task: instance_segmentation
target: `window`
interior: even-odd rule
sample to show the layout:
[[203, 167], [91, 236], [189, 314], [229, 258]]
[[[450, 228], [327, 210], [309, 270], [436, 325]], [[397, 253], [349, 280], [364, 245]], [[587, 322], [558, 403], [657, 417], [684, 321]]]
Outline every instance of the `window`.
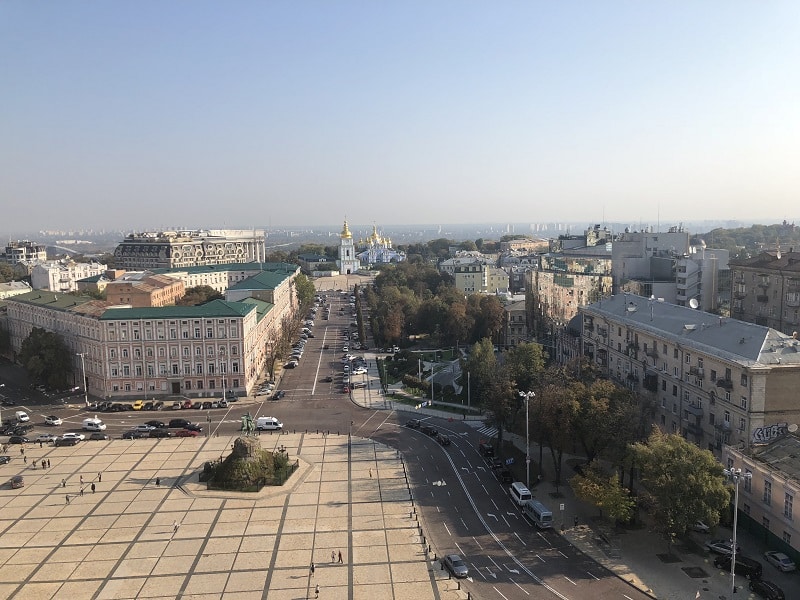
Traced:
[[731, 420], [730, 418], [731, 416], [730, 411], [726, 410], [724, 412], [724, 422], [728, 424], [730, 424]]
[[675, 397], [677, 397], [678, 393], [678, 389], [676, 385], [673, 385], [672, 388], [672, 395]]
[[731, 395], [730, 391], [726, 391], [725, 396], [725, 400], [728, 402], [732, 401], [731, 400]]
[[715, 423], [715, 414], [713, 413], [709, 413], [709, 424], [713, 426]]
[[661, 401], [661, 406], [662, 408], [666, 408], [666, 398], [662, 398]]
[[713, 368], [710, 372], [710, 380], [713, 382], [717, 380], [717, 375], [716, 370], [713, 370]]
[[744, 417], [740, 417], [739, 422], [739, 426], [738, 428], [740, 432], [744, 432], [746, 428], [746, 421]]
[[662, 379], [661, 383], [662, 385], [662, 391], [666, 391], [667, 389], [667, 384], [666, 380]]
[[726, 368], [725, 373], [725, 379], [730, 381], [732, 379], [731, 370], [730, 368]]
[[672, 408], [672, 412], [673, 414], [677, 414], [677, 404], [675, 403], [673, 403]]
[[786, 492], [784, 502], [784, 515], [787, 519], [792, 520], [793, 518], [793, 495]]
[[743, 396], [742, 395], [740, 402], [740, 407], [745, 410], [747, 409], [747, 398]]
[[752, 489], [752, 471], [748, 469], [745, 469], [745, 474], [749, 476], [744, 477], [744, 491], [750, 493]]
[[698, 357], [697, 361], [698, 365], [697, 363], [698, 368], [702, 369], [704, 365], [704, 360], [702, 357]]
[[110, 349], [110, 357], [111, 359], [115, 359], [116, 357], [116, 350], [114, 349]]
[[782, 541], [788, 545], [791, 545], [791, 535], [788, 531], [784, 531], [782, 535]]
[[187, 391], [188, 390], [192, 389], [192, 386], [191, 381], [187, 380], [184, 383], [184, 387]]
[[763, 495], [762, 499], [765, 505], [771, 505], [771, 498], [772, 484], [768, 481], [764, 481]]
[[676, 347], [673, 351], [673, 357], [674, 359], [678, 359], [678, 350]]
[[662, 344], [662, 346], [663, 354], [666, 355], [667, 353], [667, 346], [666, 344]]
[[128, 358], [129, 355], [128, 350], [127, 348], [123, 348], [122, 351], [122, 357], [124, 358]]
[[187, 364], [184, 364], [184, 375], [191, 375], [191, 366], [189, 363], [185, 363]]
[[196, 371], [195, 371], [197, 375], [201, 375], [203, 372], [203, 367], [202, 363], [197, 363], [196, 366]]
[[197, 340], [198, 339], [201, 337], [201, 331], [199, 327], [195, 327], [194, 330], [194, 336]]
[[239, 373], [239, 366], [238, 362], [233, 362], [232, 365], [232, 372], [235, 373]]
[[122, 369], [123, 375], [124, 376], [129, 376], [130, 374], [130, 369], [129, 365], [123, 365]]
[[141, 365], [136, 365], [135, 368], [135, 373], [136, 377], [141, 377], [143, 372], [142, 367]]
[[197, 380], [196, 387], [196, 389], [200, 390], [203, 389], [203, 381], [201, 380]]
[[141, 359], [141, 351], [139, 348], [135, 348], [137, 349], [134, 349], [134, 358], [137, 359]]
[[741, 380], [740, 382], [743, 387], [747, 387], [748, 383], [748, 378], [747, 374], [741, 374]]
[[691, 362], [691, 355], [690, 353], [686, 353], [685, 358], [685, 362], [686, 364], [690, 364]]
[[676, 366], [674, 367], [673, 368], [673, 375], [674, 377], [678, 377], [679, 375], [678, 371], [678, 367]]
[[209, 327], [208, 327], [206, 331], [206, 337], [209, 338], [213, 338], [213, 328]]

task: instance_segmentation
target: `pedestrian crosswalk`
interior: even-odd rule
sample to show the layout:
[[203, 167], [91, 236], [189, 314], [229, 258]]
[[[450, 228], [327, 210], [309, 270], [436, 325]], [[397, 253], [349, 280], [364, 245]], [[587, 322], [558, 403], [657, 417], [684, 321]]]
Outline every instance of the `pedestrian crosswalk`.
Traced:
[[498, 433], [497, 428], [485, 426], [478, 429], [478, 433], [487, 438], [492, 438], [497, 437]]

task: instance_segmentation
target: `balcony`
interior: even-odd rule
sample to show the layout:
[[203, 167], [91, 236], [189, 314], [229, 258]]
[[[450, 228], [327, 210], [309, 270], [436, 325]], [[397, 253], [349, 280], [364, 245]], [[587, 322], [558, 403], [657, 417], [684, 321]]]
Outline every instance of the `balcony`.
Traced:
[[733, 389], [733, 384], [732, 380], [728, 379], [719, 379], [715, 382], [717, 386], [729, 391]]
[[648, 348], [645, 353], [647, 356], [655, 360], [659, 357], [659, 355], [658, 351], [655, 346]]
[[790, 307], [796, 307], [800, 306], [800, 295], [795, 293], [793, 294], [787, 294], [786, 305]]
[[735, 290], [733, 294], [735, 299], [744, 299], [747, 295], [747, 291], [743, 290]]
[[756, 295], [756, 300], [761, 303], [765, 303], [769, 302], [769, 296], [767, 295]]
[[704, 370], [702, 367], [692, 366], [689, 370], [690, 375], [692, 375], [702, 379], [703, 377], [704, 379]]
[[690, 415], [693, 415], [697, 417], [702, 417], [704, 414], [702, 407], [693, 403], [689, 403], [685, 408], [686, 412]]

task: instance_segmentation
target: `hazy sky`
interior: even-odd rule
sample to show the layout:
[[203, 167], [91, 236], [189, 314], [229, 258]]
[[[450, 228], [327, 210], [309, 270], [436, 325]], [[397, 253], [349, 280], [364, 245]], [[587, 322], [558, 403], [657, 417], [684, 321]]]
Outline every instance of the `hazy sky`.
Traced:
[[798, 1], [475, 1], [164, 1], [3, 0], [0, 9], [0, 230], [65, 228], [237, 227], [353, 223], [379, 224], [570, 221], [667, 221], [728, 218], [765, 222], [800, 217], [800, 5]]

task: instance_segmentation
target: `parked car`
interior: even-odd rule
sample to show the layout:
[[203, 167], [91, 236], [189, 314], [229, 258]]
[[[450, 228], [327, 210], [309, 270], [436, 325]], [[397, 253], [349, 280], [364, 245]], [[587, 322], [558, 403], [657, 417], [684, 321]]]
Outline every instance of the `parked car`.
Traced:
[[50, 415], [45, 417], [45, 424], [47, 425], [54, 426], [58, 426], [63, 424], [63, 423], [62, 419], [58, 417], [53, 415]]
[[796, 570], [796, 565], [786, 554], [775, 551], [768, 551], [763, 554], [768, 562], [783, 572], [788, 572]]
[[421, 425], [421, 421], [418, 419], [411, 419], [406, 422], [405, 426], [414, 429], [419, 429]]
[[156, 428], [155, 427], [147, 424], [140, 424], [135, 426], [134, 430], [137, 431], [147, 434], [152, 430]]
[[701, 521], [697, 521], [688, 527], [690, 530], [701, 533], [709, 533], [710, 529], [708, 525]]
[[429, 436], [434, 437], [437, 435], [438, 431], [433, 427], [429, 425], [424, 425], [420, 428], [422, 432]]
[[195, 437], [199, 435], [199, 432], [193, 430], [187, 429], [181, 429], [174, 433], [176, 437]]
[[7, 464], [10, 462], [11, 458], [11, 457], [7, 455], [4, 455], [0, 456], [0, 465]]
[[104, 433], [98, 432], [94, 432], [89, 435], [88, 440], [97, 441], [107, 440], [110, 439], [108, 435]]
[[[708, 540], [705, 544], [706, 549], [714, 553], [722, 555], [728, 555], [732, 554], [733, 543], [729, 540], [721, 539], [714, 539], [712, 540]], [[739, 553], [741, 549], [737, 543], [736, 551]]]
[[752, 579], [748, 585], [749, 589], [766, 600], [785, 600], [785, 595], [782, 589], [775, 584], [769, 581], [757, 579]]
[[35, 444], [36, 443], [40, 442], [45, 443], [53, 443], [57, 437], [56, 435], [48, 433], [40, 434], [34, 439]]
[[14, 475], [10, 480], [10, 485], [12, 489], [18, 489], [24, 487], [24, 478], [20, 475]]
[[178, 428], [180, 429], [185, 427], [190, 424], [190, 420], [179, 418], [169, 420], [168, 428]]
[[146, 437], [149, 435], [145, 432], [135, 430], [131, 430], [122, 434], [122, 439], [140, 439]]
[[150, 426], [154, 428], [166, 428], [167, 426], [164, 422], [156, 420], [149, 420], [151, 421], [146, 421], [145, 424]]
[[153, 438], [167, 438], [172, 437], [172, 433], [168, 429], [162, 428], [155, 428], [148, 433], [148, 437]]
[[439, 433], [436, 437], [437, 441], [443, 446], [448, 446], [452, 443], [451, 442], [450, 438], [446, 435]]
[[212, 402], [208, 401], [206, 401], [202, 403], [202, 409], [203, 409], [207, 410], [212, 408]]
[[73, 438], [79, 440], [77, 441], [81, 441], [85, 440], [85, 435], [81, 433], [76, 433], [69, 432], [62, 434], [61, 439], [68, 438]]
[[277, 399], [281, 399], [285, 396], [286, 392], [283, 390], [278, 390], [274, 396], [274, 399], [279, 400]]
[[200, 425], [193, 423], [188, 423], [184, 428], [189, 430], [199, 432], [197, 433], [202, 432], [202, 428]]
[[28, 443], [31, 441], [27, 438], [28, 437], [15, 435], [10, 437], [8, 443], [11, 444], [23, 444]]
[[[760, 579], [764, 568], [760, 562], [739, 554], [737, 549], [736, 562], [734, 569], [735, 574], [742, 575], [749, 579]], [[715, 567], [727, 572], [731, 571], [731, 560], [732, 556], [730, 554], [717, 556], [713, 562]]]
[[58, 447], [65, 446], [73, 446], [77, 445], [80, 441], [78, 438], [72, 437], [60, 437], [55, 440], [54, 445]]
[[491, 444], [484, 442], [480, 442], [478, 446], [478, 450], [481, 455], [485, 457], [493, 457], [495, 453], [494, 452], [494, 448]]
[[137, 400], [132, 403], [132, 409], [138, 411], [143, 409], [144, 403], [142, 400]]
[[455, 554], [449, 554], [444, 557], [444, 565], [452, 575], [458, 578], [465, 578], [468, 576], [469, 572], [467, 565], [459, 555]]
[[509, 469], [505, 468], [496, 471], [498, 479], [504, 484], [509, 484], [513, 483], [514, 479], [513, 475]]
[[175, 402], [173, 402], [171, 408], [174, 410], [178, 410], [182, 409], [182, 403], [177, 401]]

